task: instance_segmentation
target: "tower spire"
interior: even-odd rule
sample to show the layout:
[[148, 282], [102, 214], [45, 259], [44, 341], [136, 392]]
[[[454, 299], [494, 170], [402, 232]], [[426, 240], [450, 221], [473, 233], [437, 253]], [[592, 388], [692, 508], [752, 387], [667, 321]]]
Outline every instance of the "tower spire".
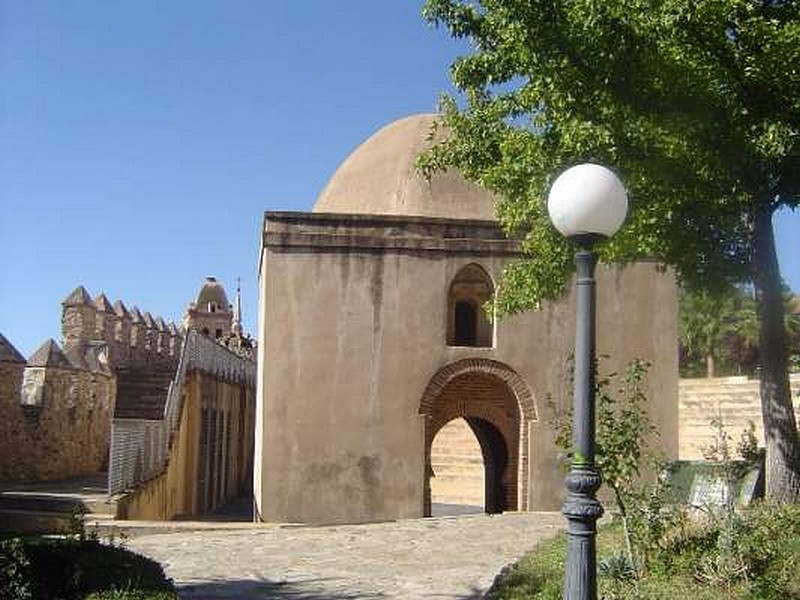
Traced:
[[237, 277], [237, 282], [236, 299], [234, 309], [232, 324], [232, 331], [234, 335], [241, 336], [242, 332], [241, 319], [241, 294], [240, 277]]

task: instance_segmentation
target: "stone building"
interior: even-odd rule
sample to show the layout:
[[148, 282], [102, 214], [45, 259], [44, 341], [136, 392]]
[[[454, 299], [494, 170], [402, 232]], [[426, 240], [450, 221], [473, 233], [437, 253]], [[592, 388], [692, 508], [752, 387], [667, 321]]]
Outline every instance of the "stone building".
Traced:
[[[548, 401], [563, 411], [570, 401], [569, 361], [573, 348], [575, 307], [573, 293], [533, 311], [500, 320], [487, 319], [481, 308], [494, 292], [506, 265], [521, 256], [519, 240], [507, 239], [494, 217], [493, 196], [452, 172], [440, 173], [428, 183], [416, 173], [413, 162], [426, 145], [433, 117], [421, 114], [388, 124], [357, 148], [337, 170], [319, 197], [313, 213], [266, 212], [261, 246], [254, 496], [260, 519], [267, 521], [327, 523], [364, 522], [430, 515], [431, 446], [442, 426], [463, 417], [480, 445], [485, 473], [485, 510], [558, 510], [563, 498], [563, 459], [556, 451]], [[610, 355], [604, 366], [611, 372], [636, 356], [649, 360], [650, 416], [661, 434], [658, 440], [667, 457], [677, 457], [677, 295], [673, 276], [649, 262], [622, 267], [598, 267], [598, 353]]]

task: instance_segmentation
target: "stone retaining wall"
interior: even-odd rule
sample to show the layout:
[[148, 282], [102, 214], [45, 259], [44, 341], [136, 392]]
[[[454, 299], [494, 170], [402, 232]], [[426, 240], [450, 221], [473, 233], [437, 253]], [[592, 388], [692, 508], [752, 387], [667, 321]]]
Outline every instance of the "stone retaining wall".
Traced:
[[[703, 450], [712, 443], [714, 436], [710, 423], [713, 418], [720, 417], [735, 443], [739, 438], [740, 434], [752, 420], [755, 427], [755, 434], [762, 447], [764, 443], [759, 386], [759, 380], [743, 377], [683, 379], [679, 381], [679, 455], [681, 459], [703, 459]], [[800, 414], [800, 374], [794, 374], [790, 377], [796, 415]]]

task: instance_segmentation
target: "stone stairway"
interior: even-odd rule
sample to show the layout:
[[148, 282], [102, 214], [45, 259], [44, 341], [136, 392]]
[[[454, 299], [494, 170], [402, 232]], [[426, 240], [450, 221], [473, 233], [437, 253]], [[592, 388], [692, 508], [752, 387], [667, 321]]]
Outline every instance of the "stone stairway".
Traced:
[[431, 477], [431, 500], [433, 504], [484, 506], [484, 470], [482, 454], [477, 439], [464, 419], [455, 419], [443, 427], [439, 432], [433, 442], [431, 452], [431, 463], [435, 477]]
[[142, 369], [122, 369], [117, 371], [117, 397], [114, 418], [162, 419], [168, 388], [174, 374], [174, 369], [152, 368]]
[[[703, 449], [709, 446], [714, 440], [714, 432], [710, 424], [711, 419], [720, 417], [725, 425], [727, 433], [731, 436], [734, 446], [750, 420], [755, 426], [755, 433], [760, 445], [764, 445], [759, 384], [758, 380], [741, 377], [681, 379], [679, 383], [679, 419], [680, 443], [679, 454], [681, 459], [703, 459]], [[794, 374], [790, 377], [796, 415], [800, 415], [800, 375]]]
[[68, 480], [47, 482], [15, 483], [3, 482], [0, 486], [0, 532], [21, 534], [64, 533], [74, 530], [76, 524], [82, 519], [98, 522], [114, 520], [116, 512], [116, 503], [107, 497], [106, 488], [106, 473], [100, 473], [92, 476]]

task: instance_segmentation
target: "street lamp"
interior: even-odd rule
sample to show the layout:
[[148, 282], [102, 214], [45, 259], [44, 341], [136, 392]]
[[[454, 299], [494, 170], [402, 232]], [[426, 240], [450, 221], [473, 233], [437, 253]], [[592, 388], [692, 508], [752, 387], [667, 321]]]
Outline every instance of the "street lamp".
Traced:
[[597, 596], [596, 569], [596, 521], [604, 511], [595, 494], [602, 482], [595, 465], [595, 290], [594, 271], [597, 259], [593, 249], [594, 244], [614, 234], [624, 221], [627, 210], [627, 194], [619, 178], [609, 168], [589, 163], [575, 166], [563, 172], [552, 185], [548, 198], [547, 208], [554, 227], [576, 245], [576, 306], [576, 337], [575, 348], [572, 441], [573, 459], [566, 483], [568, 493], [562, 512], [568, 521], [568, 543], [563, 600], [595, 600]]

